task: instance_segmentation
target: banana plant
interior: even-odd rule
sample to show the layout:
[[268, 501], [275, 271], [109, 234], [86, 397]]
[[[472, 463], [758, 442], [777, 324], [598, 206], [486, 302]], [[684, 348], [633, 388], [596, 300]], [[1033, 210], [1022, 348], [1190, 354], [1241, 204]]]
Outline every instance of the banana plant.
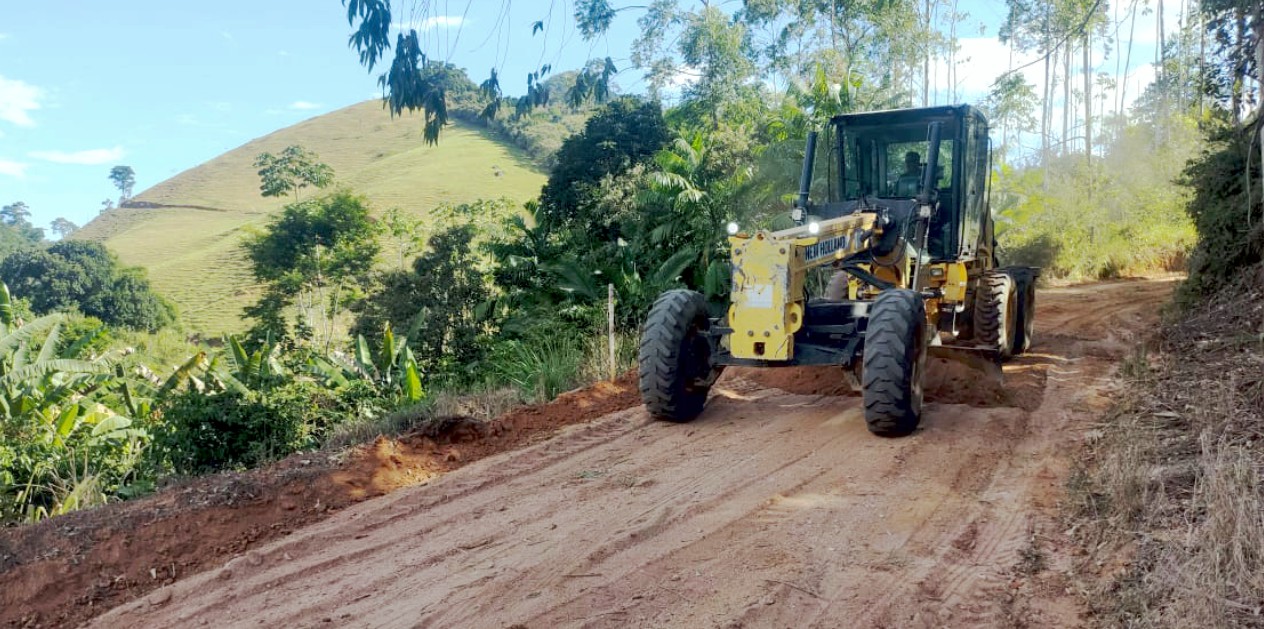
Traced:
[[24, 323], [16, 319], [8, 288], [0, 284], [0, 438], [0, 461], [0, 515], [37, 519], [62, 509], [69, 503], [84, 504], [86, 487], [102, 488], [101, 476], [108, 467], [113, 482], [127, 475], [150, 435], [133, 424], [133, 419], [109, 406], [118, 401], [109, 395], [118, 377], [107, 356], [86, 357], [86, 350], [99, 332], [91, 332], [61, 349], [64, 316], [56, 313]]
[[230, 368], [218, 368], [218, 358], [214, 359], [208, 370], [227, 386], [242, 392], [266, 390], [279, 382], [287, 381], [292, 375], [282, 362], [278, 345], [270, 333], [261, 346], [253, 352], [248, 352], [239, 339], [234, 336], [227, 337], [226, 342], [230, 349], [229, 358], [231, 363]]
[[310, 372], [323, 380], [326, 386], [333, 388], [344, 388], [356, 381], [366, 383], [381, 394], [395, 396], [400, 402], [413, 403], [421, 401], [424, 397], [419, 368], [405, 337], [395, 337], [389, 322], [384, 327], [382, 341], [375, 352], [363, 335], [357, 335], [352, 354], [335, 353], [325, 356], [317, 355], [310, 359], [308, 365]]

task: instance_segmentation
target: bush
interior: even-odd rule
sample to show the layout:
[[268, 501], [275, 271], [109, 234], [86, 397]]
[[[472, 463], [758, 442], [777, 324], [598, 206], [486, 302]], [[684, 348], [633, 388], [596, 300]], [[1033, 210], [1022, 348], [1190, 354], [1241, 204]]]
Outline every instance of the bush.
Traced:
[[175, 307], [152, 291], [143, 269], [122, 267], [116, 256], [99, 243], [76, 241], [62, 241], [43, 249], [20, 250], [6, 257], [0, 265], [0, 277], [17, 295], [30, 300], [32, 309], [36, 314], [75, 311], [97, 318], [109, 325], [152, 331], [171, 325], [176, 319]]
[[1264, 259], [1264, 209], [1261, 198], [1264, 193], [1259, 184], [1261, 173], [1257, 150], [1252, 141], [1263, 122], [1258, 121], [1245, 129], [1228, 129], [1213, 134], [1211, 148], [1198, 158], [1190, 162], [1184, 173], [1184, 182], [1193, 188], [1194, 193], [1187, 209], [1198, 233], [1198, 243], [1189, 259], [1189, 280], [1182, 285], [1179, 298], [1182, 303], [1194, 303], [1230, 282], [1241, 269], [1247, 268]]
[[508, 383], [519, 389], [524, 397], [532, 401], [547, 401], [580, 384], [581, 369], [585, 361], [583, 344], [574, 334], [563, 331], [550, 334], [535, 332], [521, 339], [505, 341], [494, 347], [488, 360], [489, 382], [494, 383]]
[[254, 466], [318, 444], [318, 439], [337, 418], [340, 404], [330, 393], [307, 381], [295, 381], [271, 389], [266, 392], [228, 390], [211, 394], [190, 389], [173, 396], [162, 409], [162, 424], [155, 441], [156, 449], [174, 471], [187, 474], [201, 473], [242, 466]]

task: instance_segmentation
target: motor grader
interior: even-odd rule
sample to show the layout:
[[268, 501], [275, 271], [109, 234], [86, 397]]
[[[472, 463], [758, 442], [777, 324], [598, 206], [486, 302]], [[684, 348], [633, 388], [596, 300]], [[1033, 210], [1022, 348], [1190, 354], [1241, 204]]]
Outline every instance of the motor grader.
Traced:
[[[770, 368], [804, 365], [837, 365], [842, 379], [850, 373], [862, 390], [866, 426], [877, 436], [904, 436], [914, 431], [921, 419], [926, 358], [932, 348], [983, 354], [998, 362], [1027, 350], [1031, 344], [1038, 268], [998, 266], [989, 198], [990, 146], [987, 119], [976, 109], [965, 105], [840, 115], [830, 120], [821, 152], [829, 157], [823, 185], [814, 168], [820, 133], [808, 136], [798, 195], [790, 214], [795, 226], [777, 231], [747, 230], [733, 222], [728, 225], [732, 279], [729, 303], [713, 318], [703, 295], [689, 290], [668, 290], [654, 302], [643, 329], [639, 354], [640, 391], [648, 411], [657, 418], [677, 422], [691, 421], [703, 411], [708, 392], [726, 366]], [[824, 187], [824, 202], [811, 198]]]

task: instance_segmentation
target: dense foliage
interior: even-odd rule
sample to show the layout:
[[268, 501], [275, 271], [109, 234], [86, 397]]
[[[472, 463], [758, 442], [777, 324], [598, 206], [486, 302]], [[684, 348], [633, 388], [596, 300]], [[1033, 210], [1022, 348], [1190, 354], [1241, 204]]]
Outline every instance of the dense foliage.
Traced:
[[483, 345], [485, 304], [491, 296], [490, 288], [479, 266], [480, 260], [472, 247], [476, 229], [470, 224], [461, 224], [437, 233], [429, 239], [426, 252], [414, 259], [411, 269], [384, 271], [376, 278], [377, 288], [364, 300], [354, 307], [358, 315], [352, 334], [370, 335], [388, 326], [405, 333], [420, 365], [429, 373], [469, 370], [478, 360]]
[[27, 298], [36, 314], [75, 311], [98, 319], [110, 325], [152, 331], [171, 324], [176, 320], [173, 306], [152, 291], [142, 269], [122, 267], [116, 256], [99, 243], [80, 241], [61, 241], [45, 247], [20, 250], [9, 255], [0, 262], [0, 280], [9, 285], [14, 292]]
[[1260, 186], [1262, 172], [1257, 136], [1264, 119], [1258, 118], [1245, 129], [1229, 127], [1215, 131], [1210, 147], [1199, 159], [1191, 163], [1185, 173], [1185, 180], [1195, 192], [1187, 209], [1198, 231], [1199, 239], [1189, 261], [1190, 278], [1182, 290], [1187, 301], [1210, 294], [1233, 280], [1242, 270], [1251, 268], [1264, 258], [1264, 187]]
[[[524, 399], [543, 399], [607, 373], [606, 310], [613, 295], [618, 366], [628, 366], [645, 311], [661, 291], [682, 286], [701, 291], [719, 308], [730, 286], [724, 226], [782, 227], [797, 181], [804, 137], [839, 113], [957, 101], [958, 30], [965, 18], [955, 4], [754, 0], [728, 5], [659, 0], [644, 6], [580, 0], [572, 5], [581, 38], [599, 38], [629, 12], [639, 13], [630, 62], [647, 73], [648, 98], [619, 95], [613, 59], [597, 59], [572, 72], [556, 72], [546, 63], [529, 74], [523, 96], [504, 95], [496, 70], [480, 84], [430, 50], [414, 30], [391, 37], [392, 2], [344, 0], [355, 48], [370, 71], [385, 65], [381, 83], [390, 113], [423, 110], [425, 142], [437, 142], [450, 117], [479, 123], [528, 147], [551, 171], [540, 197], [519, 208], [497, 200], [438, 208], [423, 218], [388, 210], [379, 222], [367, 200], [347, 190], [300, 199], [300, 190], [330, 185], [333, 171], [298, 146], [256, 163], [265, 196], [291, 196], [292, 202], [243, 244], [262, 295], [247, 313], [254, 328], [220, 348], [196, 347], [162, 334], [141, 338], [121, 327], [157, 329], [173, 315], [137, 272], [125, 269], [101, 246], [72, 241], [46, 246], [23, 204], [7, 205], [0, 217], [0, 274], [33, 311], [24, 325], [20, 299], [0, 302], [0, 378], [5, 414], [0, 445], [0, 519], [31, 519], [139, 492], [165, 476], [254, 465], [327, 442], [346, 424], [370, 422], [429, 403], [435, 390], [462, 392], [509, 385]], [[1256, 101], [1247, 86], [1254, 62], [1224, 63], [1251, 48], [1259, 22], [1233, 1], [1199, 3], [1206, 22], [1183, 21], [1174, 38], [1160, 46], [1156, 80], [1133, 104], [1111, 85], [1126, 77], [1074, 71], [1073, 58], [1089, 69], [1114, 50], [1105, 4], [1067, 0], [1041, 4], [1014, 0], [1000, 37], [1017, 50], [1039, 53], [1046, 81], [1039, 91], [1015, 71], [998, 77], [984, 103], [996, 136], [991, 197], [1004, 261], [1040, 264], [1048, 276], [1097, 277], [1179, 267], [1198, 230], [1188, 290], [1207, 291], [1262, 255], [1260, 166], [1250, 138], [1260, 123], [1241, 124], [1242, 113]], [[1213, 64], [1206, 64], [1200, 28], [1212, 37]], [[118, 171], [120, 191], [129, 196], [134, 173]], [[825, 142], [818, 149], [818, 175], [831, 156]], [[544, 21], [531, 24], [532, 36], [548, 33]], [[142, 351], [120, 351], [126, 341]]]
[[256, 341], [266, 337], [289, 338], [290, 327], [285, 320], [285, 310], [293, 305], [298, 309], [294, 322], [295, 337], [329, 347], [336, 335], [340, 314], [366, 280], [380, 249], [378, 238], [379, 226], [370, 216], [367, 200], [348, 191], [340, 191], [322, 197], [291, 203], [260, 232], [250, 237], [243, 243], [255, 277], [266, 285], [263, 297], [245, 313], [256, 322], [249, 336]]

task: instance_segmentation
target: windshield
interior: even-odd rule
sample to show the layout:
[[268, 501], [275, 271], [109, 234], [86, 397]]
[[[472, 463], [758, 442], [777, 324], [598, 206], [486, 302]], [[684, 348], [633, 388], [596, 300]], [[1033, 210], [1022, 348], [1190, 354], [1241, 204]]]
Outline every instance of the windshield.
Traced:
[[[888, 198], [913, 198], [918, 194], [926, 167], [929, 148], [927, 124], [845, 128], [843, 132], [844, 157], [842, 194], [844, 200], [853, 200], [865, 196]], [[935, 186], [942, 192], [950, 187], [955, 142], [946, 133], [941, 139]]]

